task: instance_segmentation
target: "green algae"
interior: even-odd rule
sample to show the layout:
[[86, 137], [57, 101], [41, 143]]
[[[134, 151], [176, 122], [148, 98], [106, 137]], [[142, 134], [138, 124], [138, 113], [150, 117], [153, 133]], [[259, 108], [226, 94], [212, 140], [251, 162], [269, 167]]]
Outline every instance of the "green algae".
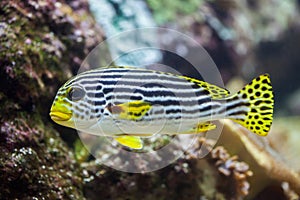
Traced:
[[172, 22], [176, 20], [178, 16], [189, 15], [195, 13], [198, 9], [203, 3], [205, 1], [201, 0], [186, 0], [188, 1], [172, 0], [159, 1], [153, 0], [147, 0], [147, 2], [149, 6], [153, 13], [153, 16], [156, 22], [160, 25], [165, 23]]

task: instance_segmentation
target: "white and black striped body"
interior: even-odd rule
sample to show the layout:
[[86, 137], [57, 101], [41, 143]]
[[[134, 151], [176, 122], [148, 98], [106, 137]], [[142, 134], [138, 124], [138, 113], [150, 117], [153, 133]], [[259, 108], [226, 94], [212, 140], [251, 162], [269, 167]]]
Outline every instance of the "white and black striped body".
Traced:
[[[246, 113], [250, 110], [247, 100], [238, 95], [232, 97], [228, 97], [225, 89], [223, 98], [216, 98], [213, 94], [215, 91], [206, 87], [201, 87], [197, 81], [182, 76], [178, 76], [166, 73], [143, 69], [115, 67], [117, 68], [102, 68], [82, 73], [71, 79], [59, 90], [58, 94], [64, 94], [67, 89], [76, 87], [83, 88], [85, 92], [84, 98], [79, 101], [72, 101], [69, 97], [68, 102], [73, 113], [73, 120], [77, 129], [93, 134], [110, 136], [115, 135], [129, 134], [136, 135], [151, 135], [156, 133], [169, 134], [188, 133], [190, 129], [196, 126], [201, 122], [216, 120], [228, 117], [243, 120]], [[110, 107], [132, 102], [145, 102], [152, 106], [146, 114], [138, 114], [131, 119], [118, 118], [118, 115], [111, 112]], [[139, 106], [139, 103], [137, 103], [131, 106]]]

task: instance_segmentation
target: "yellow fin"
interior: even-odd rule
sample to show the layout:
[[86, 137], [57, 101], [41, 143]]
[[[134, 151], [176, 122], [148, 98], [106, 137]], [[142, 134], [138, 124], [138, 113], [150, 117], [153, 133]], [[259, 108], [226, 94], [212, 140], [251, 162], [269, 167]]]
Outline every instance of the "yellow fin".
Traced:
[[139, 138], [141, 137], [133, 136], [119, 136], [121, 137], [114, 138], [117, 142], [124, 146], [134, 149], [139, 149], [143, 148], [143, 144], [141, 139]]
[[182, 78], [183, 78], [188, 81], [196, 84], [200, 87], [201, 87], [208, 91], [212, 99], [220, 99], [228, 96], [229, 95], [229, 91], [228, 90], [217, 86], [209, 83], [192, 78], [184, 76], [179, 76]]
[[196, 130], [198, 131], [196, 132], [204, 132], [215, 129], [216, 127], [216, 125], [210, 122], [203, 122], [205, 123], [201, 123], [197, 124]]
[[199, 123], [196, 125], [197, 126], [191, 129], [187, 132], [185, 133], [188, 134], [195, 134], [205, 132], [212, 130], [216, 128], [216, 125], [210, 122], [203, 122]]
[[138, 120], [144, 116], [151, 108], [151, 104], [147, 102], [141, 101], [134, 101], [130, 102], [116, 105], [111, 105], [106, 108], [114, 115], [116, 115], [119, 119], [134, 120]]
[[273, 116], [274, 99], [271, 82], [268, 73], [260, 76], [255, 79], [241, 90], [235, 95], [230, 98], [238, 98], [247, 101], [247, 105], [249, 108], [249, 112], [245, 114], [245, 119], [234, 119], [234, 115], [233, 120], [245, 127], [251, 131], [261, 136], [266, 136], [268, 133], [272, 124]]

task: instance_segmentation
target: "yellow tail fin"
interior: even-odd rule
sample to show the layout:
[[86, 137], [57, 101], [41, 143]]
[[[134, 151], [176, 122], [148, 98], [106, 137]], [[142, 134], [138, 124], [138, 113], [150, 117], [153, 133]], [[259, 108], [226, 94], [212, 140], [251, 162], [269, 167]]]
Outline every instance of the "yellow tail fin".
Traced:
[[243, 119], [234, 119], [233, 115], [233, 120], [245, 127], [251, 131], [261, 136], [266, 136], [270, 129], [273, 120], [273, 116], [274, 98], [270, 78], [268, 74], [265, 74], [260, 76], [255, 79], [236, 94], [233, 98], [237, 97], [245, 102], [248, 107], [248, 111]]

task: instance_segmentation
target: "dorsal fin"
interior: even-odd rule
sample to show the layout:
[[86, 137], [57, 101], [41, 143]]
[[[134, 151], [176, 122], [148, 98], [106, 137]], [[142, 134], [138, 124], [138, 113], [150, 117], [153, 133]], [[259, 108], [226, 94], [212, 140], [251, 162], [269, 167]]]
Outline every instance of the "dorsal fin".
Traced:
[[179, 77], [183, 78], [188, 81], [194, 83], [200, 87], [201, 87], [208, 91], [212, 99], [222, 99], [220, 98], [228, 97], [230, 93], [228, 90], [212, 84], [202, 81], [192, 78], [184, 76], [181, 76]]

